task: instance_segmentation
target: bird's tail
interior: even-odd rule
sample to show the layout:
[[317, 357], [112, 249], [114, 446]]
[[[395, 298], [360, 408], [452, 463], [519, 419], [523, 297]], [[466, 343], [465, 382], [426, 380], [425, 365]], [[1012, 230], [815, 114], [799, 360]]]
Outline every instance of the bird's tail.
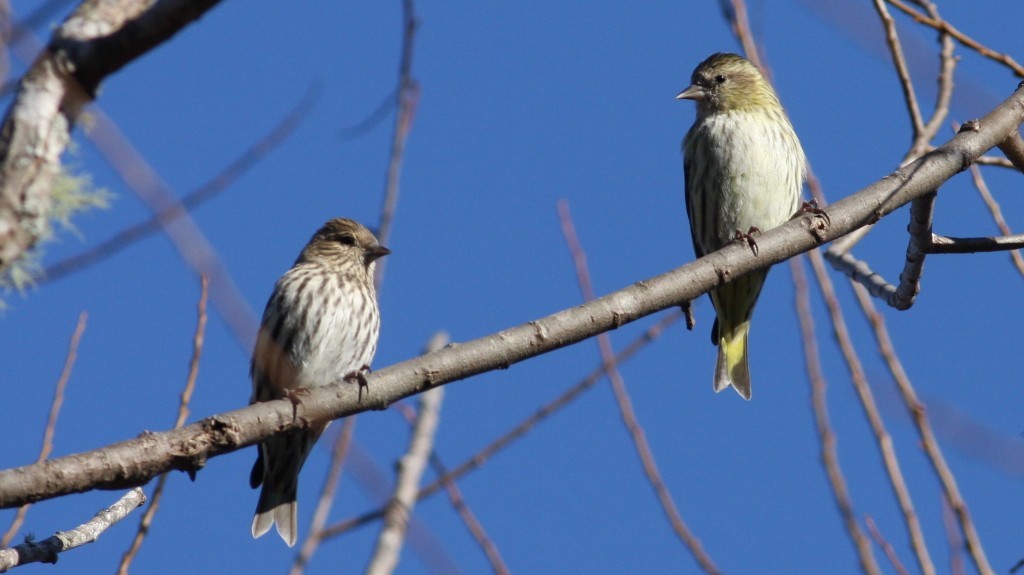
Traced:
[[766, 270], [750, 273], [712, 291], [711, 296], [716, 312], [717, 318], [712, 333], [713, 341], [718, 347], [718, 356], [714, 380], [714, 388], [717, 393], [731, 385], [744, 399], [751, 399], [751, 386], [748, 362], [748, 337], [751, 319], [757, 299], [764, 284], [767, 274]]
[[749, 320], [729, 329], [720, 329], [718, 345], [718, 352], [714, 382], [714, 391], [719, 392], [731, 385], [745, 400], [751, 400], [751, 389], [747, 347], [749, 328]]
[[292, 482], [291, 487], [283, 490], [271, 485], [264, 485], [260, 495], [255, 516], [252, 523], [252, 535], [257, 538], [269, 531], [276, 522], [278, 533], [289, 546], [294, 546], [297, 540], [297, 521], [296, 484]]
[[250, 484], [254, 489], [262, 484], [262, 488], [251, 529], [254, 539], [266, 534], [276, 523], [277, 532], [289, 546], [294, 546], [298, 537], [297, 518], [297, 490], [299, 473], [313, 445], [327, 425], [305, 430], [299, 430], [273, 437], [259, 445], [259, 454], [250, 476]]

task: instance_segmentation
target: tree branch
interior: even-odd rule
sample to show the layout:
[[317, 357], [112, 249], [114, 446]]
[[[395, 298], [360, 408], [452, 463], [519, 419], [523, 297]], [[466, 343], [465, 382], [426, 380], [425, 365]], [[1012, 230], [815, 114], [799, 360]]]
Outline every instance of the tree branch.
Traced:
[[763, 269], [872, 223], [916, 198], [930, 192], [1003, 140], [1024, 121], [1024, 89], [1020, 89], [979, 122], [979, 130], [959, 132], [951, 141], [870, 186], [829, 206], [830, 225], [818, 216], [806, 214], [764, 234], [758, 239], [759, 255], [755, 256], [743, 245], [733, 244], [691, 263], [578, 306], [496, 333], [375, 371], [368, 376], [369, 391], [361, 399], [358, 386], [345, 384], [330, 385], [311, 390], [298, 406], [287, 399], [265, 402], [211, 417], [178, 430], [144, 434], [137, 438], [96, 450], [0, 472], [0, 507], [5, 508], [76, 492], [142, 485], [158, 474], [173, 469], [194, 471], [202, 467], [208, 458], [252, 445], [280, 432], [372, 409], [381, 409], [398, 400], [434, 387], [496, 369], [506, 369], [518, 362], [564, 347], [700, 296], [712, 288], [754, 270]]
[[113, 0], [105, 2], [83, 2], [55, 32], [48, 46], [22, 78], [19, 91], [0, 128], [0, 273], [5, 272], [12, 263], [33, 247], [49, 226], [52, 185], [60, 170], [60, 157], [70, 141], [70, 134], [84, 106], [94, 99], [97, 88], [103, 79], [169, 38], [217, 4], [217, 0]]

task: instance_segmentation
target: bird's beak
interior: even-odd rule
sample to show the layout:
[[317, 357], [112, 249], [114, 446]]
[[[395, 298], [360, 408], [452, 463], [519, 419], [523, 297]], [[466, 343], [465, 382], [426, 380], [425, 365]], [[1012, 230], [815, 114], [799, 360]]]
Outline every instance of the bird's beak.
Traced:
[[365, 250], [365, 257], [367, 262], [371, 262], [376, 260], [391, 253], [391, 250], [383, 246], [378, 245], [371, 248]]
[[695, 84], [690, 86], [678, 94], [675, 98], [678, 99], [689, 99], [697, 101], [704, 99], [706, 95], [706, 93], [703, 88]]

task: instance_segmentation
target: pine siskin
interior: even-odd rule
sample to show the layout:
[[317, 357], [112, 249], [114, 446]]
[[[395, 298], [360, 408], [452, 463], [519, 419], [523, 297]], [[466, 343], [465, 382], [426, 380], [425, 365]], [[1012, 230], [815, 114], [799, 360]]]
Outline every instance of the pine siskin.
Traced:
[[[265, 309], [251, 364], [253, 388], [251, 403], [287, 397], [295, 390], [326, 385], [342, 380], [358, 379], [367, 370], [376, 350], [380, 322], [373, 280], [374, 261], [390, 253], [367, 228], [351, 219], [331, 219], [313, 235], [291, 269], [278, 280]], [[263, 485], [252, 526], [253, 537], [260, 537], [276, 523], [278, 532], [290, 547], [297, 541], [297, 486], [299, 473], [312, 447], [326, 427], [327, 423], [273, 437], [259, 445], [258, 457], [250, 475], [250, 485], [254, 488]]]
[[[677, 95], [678, 99], [693, 99], [697, 106], [696, 120], [683, 141], [686, 205], [695, 253], [700, 257], [719, 249], [750, 231], [766, 231], [787, 221], [798, 209], [806, 170], [804, 153], [788, 118], [771, 86], [751, 62], [735, 54], [717, 53], [706, 59], [693, 72], [690, 86]], [[749, 273], [713, 290], [709, 293], [717, 315], [711, 339], [719, 347], [714, 383], [716, 393], [731, 385], [747, 400], [751, 397], [747, 344], [749, 325], [756, 302], [767, 275], [766, 270]]]

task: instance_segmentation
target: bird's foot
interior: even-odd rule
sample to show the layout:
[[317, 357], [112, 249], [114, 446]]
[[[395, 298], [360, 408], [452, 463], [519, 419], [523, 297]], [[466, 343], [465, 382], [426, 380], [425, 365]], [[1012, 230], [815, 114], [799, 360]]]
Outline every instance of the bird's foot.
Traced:
[[293, 420], [299, 420], [298, 411], [299, 405], [303, 402], [303, 398], [309, 396], [309, 390], [305, 388], [299, 388], [295, 389], [290, 389], [285, 392], [285, 398], [289, 400], [292, 405], [293, 413]]
[[831, 218], [824, 208], [819, 207], [815, 198], [808, 201], [804, 201], [793, 217], [796, 218], [806, 214], [811, 214], [819, 218], [813, 222], [811, 232], [819, 242], [824, 241], [824, 231], [831, 223]]
[[362, 397], [362, 393], [365, 388], [368, 394], [368, 382], [366, 377], [371, 371], [370, 366], [365, 364], [358, 369], [347, 374], [343, 377], [344, 381], [351, 383], [357, 383], [359, 386], [359, 400], [361, 401]]
[[738, 229], [735, 232], [734, 239], [740, 241], [744, 241], [756, 257], [758, 254], [758, 247], [756, 241], [753, 236], [754, 233], [759, 234], [762, 232], [755, 226], [751, 226], [747, 232], [745, 233]]

